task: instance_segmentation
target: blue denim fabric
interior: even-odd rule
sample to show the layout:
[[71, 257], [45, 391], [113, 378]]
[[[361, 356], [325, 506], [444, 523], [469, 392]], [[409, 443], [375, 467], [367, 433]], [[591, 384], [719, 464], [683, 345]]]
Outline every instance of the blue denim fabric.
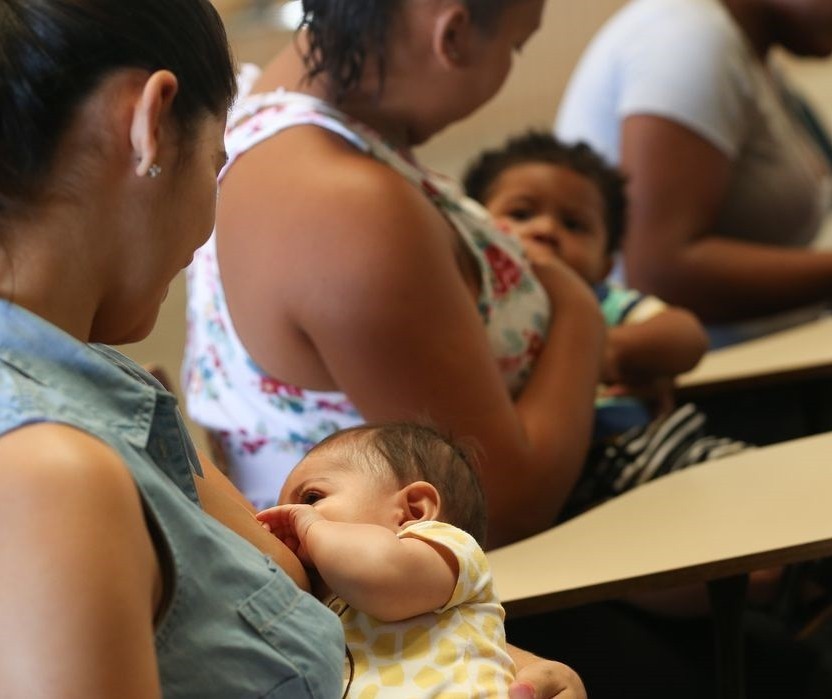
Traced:
[[15, 305], [0, 301], [0, 435], [30, 423], [47, 422], [67, 424], [97, 437], [120, 454], [139, 488], [148, 516], [157, 525], [172, 562], [173, 588], [170, 602], [156, 629], [156, 651], [165, 698], [233, 699], [271, 697], [331, 699], [342, 696], [344, 641], [340, 622], [334, 614], [299, 588], [266, 556], [201, 510], [193, 479], [200, 467], [173, 397], [136, 364], [109, 347], [83, 344], [44, 320]]

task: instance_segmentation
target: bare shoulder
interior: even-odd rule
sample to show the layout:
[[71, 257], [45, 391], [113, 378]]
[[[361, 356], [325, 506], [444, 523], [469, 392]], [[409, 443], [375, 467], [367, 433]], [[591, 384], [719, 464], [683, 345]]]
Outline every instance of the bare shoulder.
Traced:
[[331, 351], [344, 346], [345, 337], [378, 337], [381, 332], [390, 338], [421, 337], [440, 326], [437, 308], [458, 323], [459, 305], [473, 306], [459, 268], [455, 233], [417, 184], [338, 137], [315, 127], [296, 127], [252, 149], [232, 167], [222, 185], [217, 217], [217, 252], [225, 296], [238, 333], [252, 357], [269, 372], [291, 382], [324, 390], [346, 385], [333, 372]]
[[[446, 219], [418, 186], [385, 164], [364, 157], [333, 159], [333, 170], [322, 186], [326, 202], [339, 202], [332, 211], [320, 210], [306, 241], [316, 240], [316, 249], [304, 247], [300, 252], [301, 259], [311, 259], [322, 278], [327, 280], [327, 300], [333, 313], [352, 323], [369, 314], [384, 327], [392, 321], [410, 316], [417, 302], [434, 308], [434, 299], [442, 303], [455, 297], [469, 300], [459, 265], [456, 234]], [[314, 318], [306, 318], [314, 325]]]
[[400, 275], [404, 269], [436, 270], [437, 258], [455, 264], [454, 245], [455, 235], [447, 221], [417, 185], [383, 163], [365, 157], [356, 161], [336, 161], [332, 179], [327, 182], [329, 201], [339, 201], [338, 212], [322, 230], [328, 231], [333, 245], [354, 251], [352, 258], [356, 264], [363, 264], [363, 274], [383, 274], [393, 269]]
[[[23, 427], [0, 437], [0, 522], [8, 547], [3, 548], [4, 561], [25, 560], [27, 566], [43, 556], [64, 561], [77, 572], [85, 569], [87, 577], [98, 571], [104, 580], [112, 570], [130, 570], [135, 586], [141, 586], [157, 603], [161, 593], [161, 580], [157, 555], [145, 522], [138, 489], [128, 469], [117, 452], [96, 438], [75, 428], [58, 424], [42, 423]], [[54, 551], [55, 542], [60, 542], [60, 551]]]
[[392, 284], [399, 287], [415, 276], [424, 282], [424, 274], [457, 273], [453, 234], [448, 224], [418, 186], [387, 165], [362, 152], [339, 137], [315, 127], [297, 127], [255, 147], [233, 166], [223, 184], [218, 211], [218, 252], [232, 307], [236, 299], [251, 298], [257, 288], [261, 299], [265, 292], [279, 309], [316, 301], [309, 289], [314, 280], [316, 290], [324, 284], [328, 298], [339, 293], [359, 294]]
[[[94, 481], [119, 481], [121, 476], [128, 481], [132, 480], [120, 457], [113, 449], [91, 435], [73, 427], [56, 423], [36, 423], [5, 434], [0, 439], [0, 473], [7, 474], [8, 470], [19, 471], [25, 468], [35, 473], [45, 472], [51, 477], [71, 479], [92, 477]], [[23, 468], [12, 469], [15, 465]]]
[[7, 690], [14, 696], [94, 696], [161, 697], [153, 643], [153, 619], [163, 600], [161, 568], [143, 517], [138, 490], [119, 454], [91, 436], [67, 426], [36, 423], [0, 437], [0, 566], [16, 574], [0, 578], [0, 624], [14, 630], [14, 642], [3, 645], [3, 669], [38, 666], [38, 672], [1, 672], [0, 694]]
[[79, 510], [90, 506], [99, 516], [131, 519], [133, 524], [141, 524], [143, 520], [133, 520], [137, 512], [141, 513], [138, 491], [130, 473], [117, 453], [101, 441], [75, 428], [58, 424], [44, 423], [23, 427], [0, 437], [0, 511], [7, 514], [29, 503], [33, 508], [29, 513], [40, 510]]
[[418, 188], [388, 165], [359, 150], [339, 136], [315, 127], [296, 127], [256, 146], [233, 166], [224, 181], [218, 212], [218, 230], [235, 229], [234, 238], [240, 240], [239, 229], [246, 228], [243, 237], [258, 245], [265, 242], [285, 250], [288, 244], [294, 249], [308, 242], [320, 251], [319, 243], [352, 247], [383, 232], [390, 241], [401, 241], [408, 233], [442, 226], [443, 220]]

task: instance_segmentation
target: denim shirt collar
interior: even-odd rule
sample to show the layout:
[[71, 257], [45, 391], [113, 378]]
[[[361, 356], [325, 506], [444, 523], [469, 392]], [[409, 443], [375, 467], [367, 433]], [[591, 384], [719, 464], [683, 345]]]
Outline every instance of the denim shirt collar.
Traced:
[[75, 398], [82, 404], [87, 397], [91, 403], [101, 406], [101, 414], [108, 415], [108, 422], [129, 442], [142, 450], [146, 447], [150, 433], [158, 394], [167, 392], [148, 383], [148, 375], [127, 358], [107, 346], [83, 343], [51, 323], [23, 308], [5, 300], [0, 300], [0, 359], [40, 384]]

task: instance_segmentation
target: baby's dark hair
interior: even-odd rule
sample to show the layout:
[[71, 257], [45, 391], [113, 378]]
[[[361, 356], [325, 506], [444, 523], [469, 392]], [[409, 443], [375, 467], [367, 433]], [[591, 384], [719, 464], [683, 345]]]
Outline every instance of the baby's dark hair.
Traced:
[[613, 253], [620, 248], [624, 233], [627, 204], [625, 189], [626, 180], [619, 170], [611, 166], [585, 142], [567, 145], [548, 133], [539, 131], [530, 131], [524, 134], [510, 138], [502, 147], [483, 152], [467, 169], [463, 179], [465, 189], [468, 196], [484, 204], [491, 196], [493, 187], [502, 173], [514, 166], [532, 163], [545, 163], [567, 168], [585, 177], [594, 183], [601, 194], [605, 207], [604, 215], [607, 232], [607, 253]]
[[[308, 49], [303, 58], [309, 80], [323, 74], [329, 79], [335, 101], [339, 101], [360, 82], [368, 59], [376, 59], [382, 84], [384, 76], [385, 48], [392, 19], [403, 3], [414, 0], [303, 0], [304, 18], [301, 27], [305, 28], [308, 40]], [[460, 0], [468, 8], [473, 22], [484, 29], [491, 29], [509, 0]]]
[[325, 450], [336, 446], [340, 448], [346, 446], [353, 450], [350, 456], [377, 475], [393, 475], [401, 487], [420, 480], [430, 483], [437, 489], [441, 500], [440, 516], [445, 521], [467, 532], [484, 546], [487, 527], [485, 497], [477, 474], [472, 450], [451, 439], [432, 426], [410, 422], [392, 422], [357, 426], [333, 433], [315, 446], [309, 453]]
[[234, 68], [223, 24], [209, 0], [1, 0], [0, 5], [0, 218], [32, 202], [38, 195], [49, 172], [61, 139], [82, 102], [104, 78], [121, 68], [134, 68], [149, 71], [168, 69], [179, 79], [179, 88], [172, 104], [172, 114], [183, 137], [195, 131], [197, 120], [205, 114], [224, 115], [236, 93]]

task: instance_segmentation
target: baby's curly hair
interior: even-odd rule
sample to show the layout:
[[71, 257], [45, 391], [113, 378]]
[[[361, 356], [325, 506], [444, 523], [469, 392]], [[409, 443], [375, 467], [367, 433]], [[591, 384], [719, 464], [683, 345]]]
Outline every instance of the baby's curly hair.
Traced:
[[485, 498], [476, 470], [473, 450], [451, 439], [432, 426], [410, 422], [391, 422], [389, 423], [367, 424], [335, 432], [317, 444], [309, 453], [320, 452], [334, 447], [350, 449], [349, 457], [375, 475], [383, 477], [393, 475], [400, 487], [419, 481], [425, 481], [437, 488], [441, 501], [440, 515], [442, 520], [467, 532], [482, 546], [485, 542], [487, 527]]
[[509, 139], [502, 147], [485, 151], [469, 165], [463, 177], [464, 186], [468, 196], [486, 205], [492, 193], [492, 188], [502, 173], [512, 167], [532, 163], [544, 163], [567, 168], [585, 177], [594, 183], [602, 196], [605, 207], [604, 215], [607, 232], [607, 253], [613, 253], [620, 249], [625, 229], [627, 204], [625, 189], [626, 179], [619, 170], [611, 166], [587, 144], [582, 142], [568, 145], [546, 132], [532, 130]]

